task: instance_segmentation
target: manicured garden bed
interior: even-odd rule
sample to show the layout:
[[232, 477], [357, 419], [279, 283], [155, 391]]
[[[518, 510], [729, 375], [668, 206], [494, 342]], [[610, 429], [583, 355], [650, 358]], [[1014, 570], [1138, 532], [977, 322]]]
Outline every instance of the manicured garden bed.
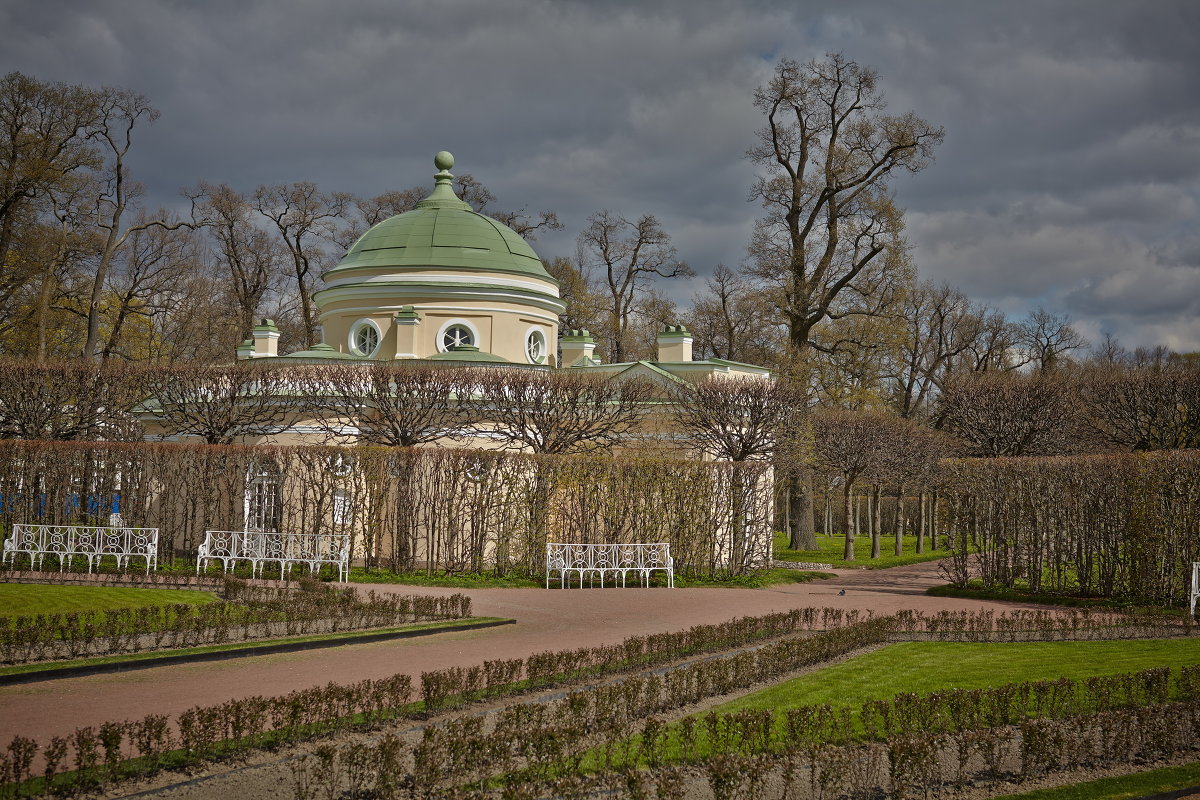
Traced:
[[1074, 596], [1061, 593], [1031, 592], [1019, 586], [1015, 588], [983, 588], [978, 581], [973, 581], [966, 588], [949, 585], [933, 587], [927, 590], [927, 594], [932, 596], [1033, 603], [1079, 608], [1115, 609], [1139, 613], [1158, 613], [1176, 616], [1181, 616], [1187, 614], [1183, 607], [1173, 608], [1141, 604], [1135, 601], [1116, 598]]
[[1178, 667], [1200, 664], [1200, 643], [1190, 638], [1185, 639], [1066, 642], [968, 643], [946, 642], [901, 642], [739, 698], [713, 710], [724, 712], [763, 708], [782, 709], [804, 705], [823, 704], [861, 706], [865, 701], [889, 698], [902, 692], [923, 693], [950, 688], [979, 688], [1038, 680], [1114, 675], [1155, 667]]
[[232, 643], [202, 647], [125, 654], [106, 657], [16, 665], [0, 667], [0, 684], [16, 682], [9, 676], [22, 676], [22, 680], [39, 680], [118, 671], [145, 666], [157, 666], [168, 663], [184, 663], [269, 654], [328, 646], [336, 646], [454, 630], [470, 629], [511, 623], [515, 621], [494, 617], [470, 617], [462, 619], [422, 623], [396, 627]]
[[206, 591], [144, 588], [34, 584], [0, 583], [0, 616], [62, 613], [148, 607], [169, 604], [203, 605], [218, 600], [214, 593]]

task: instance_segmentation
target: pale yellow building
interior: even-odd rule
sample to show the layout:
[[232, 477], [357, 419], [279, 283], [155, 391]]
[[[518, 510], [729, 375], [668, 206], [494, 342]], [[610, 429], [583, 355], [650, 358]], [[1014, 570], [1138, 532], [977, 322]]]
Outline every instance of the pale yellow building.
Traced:
[[540, 258], [520, 235], [496, 220], [475, 211], [452, 191], [454, 157], [443, 151], [435, 156], [435, 189], [413, 209], [378, 223], [359, 238], [336, 267], [323, 274], [325, 287], [313, 294], [325, 340], [311, 349], [287, 354], [278, 353], [279, 331], [267, 319], [239, 349], [239, 358], [276, 359], [307, 363], [340, 360], [380, 361], [409, 360], [471, 364], [502, 364], [535, 369], [564, 368], [583, 369], [617, 377], [641, 376], [665, 382], [701, 379], [710, 375], [767, 378], [771, 372], [766, 368], [717, 359], [693, 360], [691, 334], [681, 326], [669, 326], [659, 334], [657, 360], [603, 365], [594, 358], [595, 343], [588, 331], [559, 331], [559, 316], [565, 309], [556, 281], [546, 270]]

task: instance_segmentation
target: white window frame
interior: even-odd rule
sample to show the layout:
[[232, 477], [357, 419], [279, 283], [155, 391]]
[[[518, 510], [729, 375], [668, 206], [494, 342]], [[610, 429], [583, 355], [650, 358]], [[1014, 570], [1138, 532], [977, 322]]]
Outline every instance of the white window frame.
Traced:
[[335, 527], [345, 527], [351, 524], [353, 517], [353, 495], [350, 489], [343, 488], [335, 488], [332, 493], [332, 522]]
[[444, 345], [443, 338], [448, 329], [456, 325], [460, 325], [466, 328], [471, 332], [473, 340], [472, 346], [479, 347], [482, 351], [481, 338], [478, 328], [469, 320], [462, 318], [456, 318], [448, 320], [442, 324], [437, 333], [435, 344], [438, 352], [449, 352]]
[[[550, 337], [542, 326], [535, 325], [528, 328], [525, 333], [523, 345], [524, 355], [527, 362], [532, 364], [543, 365], [548, 364], [549, 346]], [[529, 357], [529, 345], [530, 341], [535, 334], [540, 335], [541, 339], [541, 343], [542, 355], [540, 360], [534, 360]]]
[[[252, 464], [247, 476], [244, 499], [244, 531], [277, 531], [282, 523], [282, 486], [280, 472], [274, 464]], [[275, 524], [273, 528], [265, 528], [260, 524], [264, 521]]]
[[[382, 330], [376, 321], [370, 318], [361, 318], [353, 323], [349, 329], [348, 340], [348, 346], [351, 353], [360, 357], [371, 358], [377, 354], [381, 348], [383, 343], [383, 334]], [[368, 327], [373, 328], [378, 338], [378, 342], [375, 348], [369, 353], [364, 353], [358, 349], [356, 340], [357, 334], [363, 327]]]

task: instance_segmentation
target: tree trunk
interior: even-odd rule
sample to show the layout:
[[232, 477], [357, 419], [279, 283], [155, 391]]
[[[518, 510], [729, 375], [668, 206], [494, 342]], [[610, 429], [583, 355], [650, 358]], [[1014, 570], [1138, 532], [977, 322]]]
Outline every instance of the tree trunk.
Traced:
[[783, 521], [782, 530], [789, 533], [789, 546], [790, 548], [791, 516], [791, 484], [789, 482], [784, 484], [784, 495], [782, 507]]
[[871, 559], [878, 559], [881, 554], [881, 525], [882, 521], [881, 506], [881, 488], [877, 483], [872, 490], [872, 498], [870, 522], [871, 536]]
[[934, 492], [934, 498], [932, 498], [929, 514], [929, 546], [937, 550], [937, 510], [938, 502], [942, 499], [937, 497], [937, 492]]
[[38, 363], [44, 363], [47, 356], [47, 344], [49, 321], [49, 313], [51, 290], [53, 279], [53, 274], [49, 269], [43, 278], [39, 293], [37, 307], [37, 350], [36, 359]]
[[99, 330], [101, 313], [100, 309], [107, 273], [118, 248], [123, 240], [118, 237], [118, 230], [123, 209], [123, 203], [114, 208], [111, 217], [112, 228], [106, 238], [104, 247], [93, 278], [87, 320], [87, 335], [82, 354], [83, 359], [97, 359], [99, 355]]
[[925, 492], [921, 491], [918, 496], [919, 506], [919, 522], [917, 532], [916, 553], [920, 554], [924, 553], [927, 519], [927, 496]]
[[844, 560], [853, 561], [855, 557], [854, 547], [855, 527], [855, 517], [853, 505], [853, 494], [851, 482], [847, 479], [844, 491], [845, 529]]
[[[735, 468], [732, 475], [731, 484], [732, 495], [731, 500], [732, 513], [731, 526], [731, 554], [729, 567], [732, 574], [742, 574], [746, 567], [745, 516], [745, 478], [741, 471]], [[548, 508], [546, 512], [547, 521], [538, 540], [548, 540]]]
[[788, 514], [790, 523], [789, 536], [789, 550], [816, 550], [818, 546], [815, 535], [813, 488], [813, 474], [810, 468], [800, 468], [789, 482], [789, 502], [790, 506]]
[[897, 557], [903, 555], [904, 497], [904, 493], [903, 488], [899, 488], [896, 494], [896, 506], [894, 533], [894, 553]]
[[854, 527], [855, 535], [862, 530], [861, 517], [862, 496], [856, 492], [854, 495]]

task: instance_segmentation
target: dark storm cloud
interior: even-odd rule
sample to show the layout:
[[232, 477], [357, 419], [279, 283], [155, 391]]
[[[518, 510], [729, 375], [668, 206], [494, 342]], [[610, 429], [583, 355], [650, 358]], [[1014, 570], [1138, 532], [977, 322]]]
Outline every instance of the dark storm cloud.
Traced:
[[[431, 153], [444, 147], [497, 194], [503, 207], [556, 208], [568, 230], [538, 242], [542, 255], [568, 254], [587, 215], [599, 209], [659, 216], [684, 256], [700, 271], [741, 261], [757, 209], [745, 199], [754, 171], [743, 155], [759, 122], [749, 100], [781, 55], [805, 60], [835, 50], [879, 69], [891, 111], [913, 110], [946, 128], [947, 140], [932, 168], [897, 182], [898, 200], [909, 209], [909, 234], [922, 275], [956, 283], [973, 296], [1018, 316], [1039, 303], [1072, 315], [1090, 336], [1109, 330], [1133, 344], [1166, 343], [1179, 349], [1200, 349], [1200, 255], [1195, 224], [1200, 198], [1200, 6], [1191, 2], [858, 2], [831, 4], [700, 2], [627, 3], [505, 2], [183, 2], [0, 0], [0, 66], [48, 79], [134, 88], [150, 97], [163, 113], [158, 125], [139, 133], [134, 166], [154, 205], [176, 203], [178, 188], [204, 180], [251, 188], [258, 183], [309, 179], [327, 188], [366, 194], [429, 182]], [[676, 286], [671, 296], [685, 303], [696, 286]]]

